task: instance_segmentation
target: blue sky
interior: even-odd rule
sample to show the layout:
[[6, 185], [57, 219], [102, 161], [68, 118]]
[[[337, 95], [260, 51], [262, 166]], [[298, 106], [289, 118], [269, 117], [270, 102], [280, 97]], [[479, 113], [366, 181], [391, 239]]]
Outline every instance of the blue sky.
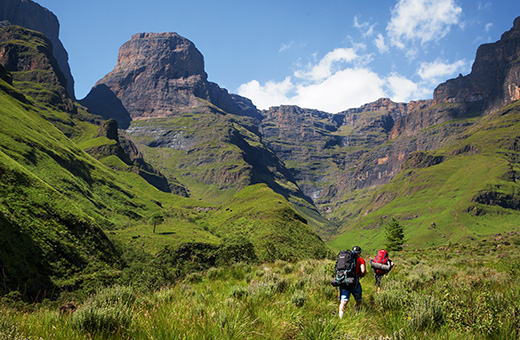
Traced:
[[292, 0], [152, 0], [147, 2], [134, 0], [96, 0], [82, 1], [60, 0], [33, 0], [57, 15], [61, 25], [60, 38], [69, 54], [69, 61], [75, 81], [76, 98], [83, 98], [94, 84], [115, 67], [119, 47], [137, 32], [176, 32], [192, 41], [203, 54], [209, 79], [232, 92], [248, 97], [261, 109], [283, 104], [292, 104], [334, 113], [385, 97], [400, 102], [432, 98], [434, 88], [445, 80], [469, 73], [479, 45], [499, 40], [502, 33], [510, 29], [515, 18], [520, 15], [520, 0], [481, 1], [469, 0], [326, 0], [322, 1]]

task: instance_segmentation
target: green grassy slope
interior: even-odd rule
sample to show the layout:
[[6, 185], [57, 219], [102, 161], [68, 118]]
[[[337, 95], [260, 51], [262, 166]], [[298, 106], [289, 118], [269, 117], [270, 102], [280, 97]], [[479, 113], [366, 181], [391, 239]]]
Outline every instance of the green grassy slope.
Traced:
[[[220, 246], [236, 233], [223, 229], [217, 233], [208, 226], [219, 227], [219, 218], [213, 216], [221, 204], [238, 192], [239, 197], [248, 195], [239, 191], [252, 183], [262, 181], [260, 177], [283, 168], [282, 164], [270, 163], [267, 171], [259, 171], [251, 164], [263, 158], [244, 160], [244, 148], [261, 148], [259, 138], [243, 123], [238, 124], [232, 118], [218, 119], [223, 113], [215, 112], [195, 116], [211, 131], [194, 152], [175, 157], [181, 164], [182, 178], [189, 178], [185, 172], [194, 173], [193, 178], [186, 181], [192, 189], [200, 186], [200, 193], [192, 199], [157, 190], [115, 155], [109, 155], [115, 141], [98, 135], [100, 118], [91, 115], [78, 105], [70, 110], [63, 110], [64, 101], [56, 102], [52, 96], [33, 96], [35, 87], [45, 87], [51, 90], [56, 86], [54, 77], [24, 78], [23, 72], [15, 71], [10, 74], [0, 67], [0, 266], [3, 279], [0, 294], [20, 289], [26, 298], [33, 298], [42, 290], [75, 288], [83, 282], [106, 278], [117, 278], [127, 264], [124, 253], [148, 254], [141, 265], [146, 265], [157, 254], [175, 254], [175, 260], [184, 258], [183, 252]], [[263, 195], [284, 202], [284, 209], [276, 212], [269, 203], [254, 208], [257, 215], [270, 214], [256, 230], [263, 235], [271, 233], [295, 240], [286, 253], [300, 258], [327, 255], [327, 247], [298, 216], [283, 197], [272, 190], [296, 192], [298, 188], [283, 176], [272, 175], [271, 188], [264, 187]], [[36, 32], [15, 28], [16, 39], [8, 41], [8, 35], [3, 35], [4, 43], [29, 58], [36, 58], [35, 68], [46, 68], [50, 58], [38, 55], [49, 51], [37, 44], [25, 44], [23, 34], [33, 38]], [[247, 201], [237, 199], [231, 206], [239, 208], [226, 218], [244, 221], [233, 226], [238, 229], [249, 225], [248, 218]], [[260, 238], [252, 235], [244, 244], [252, 245], [261, 259], [265, 250]], [[165, 218], [154, 233], [148, 219], [156, 212]], [[222, 165], [228, 165], [230, 170], [223, 181], [218, 181]], [[213, 188], [218, 200], [207, 194], [207, 188]], [[184, 124], [192, 118], [188, 115], [175, 124]], [[164, 156], [156, 164], [173, 160]], [[93, 149], [106, 150], [100, 153], [84, 151]], [[268, 157], [267, 150], [261, 149], [260, 155]], [[305, 237], [300, 237], [300, 229], [304, 230]]]
[[520, 227], [520, 187], [518, 182], [520, 121], [520, 102], [516, 101], [499, 111], [484, 117], [477, 123], [461, 134], [459, 140], [441, 149], [422, 154], [443, 157], [444, 161], [439, 164], [424, 167], [420, 162], [407, 162], [398, 176], [392, 181], [356, 204], [360, 212], [359, 218], [347, 222], [346, 232], [329, 244], [335, 249], [341, 248], [352, 240], [360, 244], [373, 249], [383, 246], [384, 237], [381, 227], [389, 217], [397, 217], [406, 227], [405, 231], [409, 246], [416, 246], [420, 247], [460, 241], [468, 237], [477, 237], [514, 229]]

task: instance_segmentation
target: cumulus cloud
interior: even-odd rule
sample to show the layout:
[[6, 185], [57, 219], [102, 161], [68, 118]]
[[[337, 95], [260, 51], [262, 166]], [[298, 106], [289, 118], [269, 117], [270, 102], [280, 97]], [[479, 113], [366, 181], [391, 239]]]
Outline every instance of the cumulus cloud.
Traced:
[[404, 50], [408, 44], [415, 44], [419, 43], [423, 45], [430, 42], [439, 40], [443, 38], [449, 33], [451, 26], [459, 24], [461, 19], [462, 8], [456, 5], [453, 0], [400, 0], [392, 11], [392, 17], [387, 27], [387, 31], [389, 39], [392, 45]]
[[398, 102], [406, 102], [412, 98], [416, 98], [419, 93], [424, 94], [422, 89], [420, 89], [419, 85], [415, 83], [407, 78], [401, 75], [394, 73], [389, 76], [386, 80], [386, 86], [391, 97], [393, 101]]
[[431, 83], [436, 83], [448, 77], [453, 75], [461, 70], [466, 72], [469, 68], [469, 63], [464, 60], [459, 60], [452, 63], [447, 63], [438, 59], [433, 62], [428, 63], [426, 62], [421, 63], [417, 72], [423, 81]]
[[271, 81], [266, 83], [265, 85], [261, 85], [257, 80], [253, 80], [240, 86], [237, 91], [240, 95], [251, 99], [258, 108], [262, 109], [266, 109], [273, 105], [290, 104], [289, 97], [294, 90], [295, 86], [292, 82], [290, 77], [286, 77], [283, 82], [275, 82]]
[[[468, 69], [469, 63], [463, 60], [450, 63], [440, 60], [428, 63], [421, 63], [415, 74], [421, 79], [416, 81], [394, 72], [387, 76], [381, 76], [366, 67], [354, 66], [358, 59], [363, 59], [364, 55], [356, 55], [355, 59], [349, 53], [345, 54], [336, 52], [327, 55], [316, 63], [313, 67], [303, 70], [296, 71], [294, 75], [286, 78], [280, 82], [268, 82], [262, 85], [256, 80], [251, 81], [240, 86], [237, 92], [241, 95], [250, 98], [258, 108], [263, 109], [284, 104], [317, 109], [333, 113], [360, 106], [386, 96], [397, 102], [407, 102], [411, 100], [431, 98], [434, 87], [440, 82], [457, 73]], [[334, 61], [349, 59], [350, 63], [337, 70], [333, 70]]]
[[338, 48], [328, 53], [321, 59], [317, 65], [309, 64], [305, 70], [299, 70], [294, 73], [295, 77], [313, 81], [322, 81], [332, 75], [337, 69], [342, 67], [346, 63], [352, 62], [359, 58], [356, 52], [353, 48]]
[[307, 108], [313, 108], [334, 113], [353, 107], [357, 107], [385, 96], [385, 80], [365, 66], [371, 55], [358, 55], [355, 49], [339, 48], [328, 53], [320, 60], [294, 72], [293, 76], [287, 77], [281, 82], [268, 82], [262, 85], [256, 80], [243, 84], [238, 88], [238, 93], [251, 99], [255, 105], [261, 109], [266, 109], [272, 106], [284, 104], [295, 105]]

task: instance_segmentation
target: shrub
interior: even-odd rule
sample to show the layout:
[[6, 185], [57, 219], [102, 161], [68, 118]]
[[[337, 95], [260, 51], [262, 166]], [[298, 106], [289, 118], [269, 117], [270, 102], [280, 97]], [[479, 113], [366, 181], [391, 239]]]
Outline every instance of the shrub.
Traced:
[[200, 273], [196, 272], [192, 273], [191, 273], [186, 276], [185, 281], [191, 283], [198, 283], [202, 281], [202, 276]]
[[302, 307], [305, 303], [307, 298], [305, 294], [301, 291], [297, 290], [299, 291], [294, 292], [294, 293], [291, 298], [291, 302], [297, 307]]
[[123, 331], [131, 326], [132, 322], [132, 314], [129, 308], [123, 305], [107, 305], [101, 306], [96, 303], [91, 302], [84, 305], [74, 314], [73, 323], [73, 327], [89, 332], [96, 333]]
[[293, 272], [294, 270], [294, 266], [292, 264], [288, 263], [287, 263], [283, 266], [282, 270], [284, 274], [289, 274]]
[[249, 269], [249, 265], [246, 264], [242, 262], [238, 263], [236, 263], [229, 269], [231, 277], [237, 280], [241, 280], [244, 279], [246, 271], [246, 268]]
[[135, 302], [136, 296], [134, 289], [132, 287], [126, 286], [114, 285], [116, 286], [109, 287], [102, 290], [92, 297], [91, 302], [92, 304], [102, 306], [107, 306], [116, 304], [120, 305], [131, 306]]
[[406, 308], [410, 305], [410, 293], [404, 289], [400, 288], [401, 289], [392, 289], [384, 290], [375, 296], [375, 302], [382, 310], [387, 311], [387, 310], [400, 311]]
[[247, 287], [237, 285], [237, 286], [232, 286], [230, 295], [233, 297], [237, 299], [241, 299], [249, 295], [249, 291], [247, 288]]
[[416, 294], [414, 297], [410, 310], [410, 324], [413, 329], [418, 330], [430, 329], [434, 330], [439, 328], [445, 321], [445, 317], [443, 309], [440, 303], [432, 296]]
[[321, 294], [323, 295], [325, 299], [330, 300], [337, 298], [338, 294], [338, 290], [337, 288], [332, 286], [329, 281], [329, 283], [321, 286], [320, 289]]
[[219, 278], [221, 278], [222, 274], [222, 270], [218, 268], [214, 267], [211, 267], [207, 272], [206, 274], [208, 278], [208, 279], [213, 280]]

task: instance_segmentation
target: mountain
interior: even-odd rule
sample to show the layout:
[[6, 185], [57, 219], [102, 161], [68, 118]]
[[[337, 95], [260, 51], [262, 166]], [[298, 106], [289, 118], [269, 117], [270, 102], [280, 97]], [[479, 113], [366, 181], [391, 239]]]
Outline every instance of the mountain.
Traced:
[[[209, 102], [226, 112], [239, 115], [259, 117], [257, 111], [249, 100], [242, 98], [240, 106], [229, 93], [214, 83], [208, 81], [204, 66], [203, 56], [191, 41], [175, 33], [142, 33], [135, 35], [120, 48], [118, 59], [114, 70], [101, 79], [82, 102], [88, 108], [106, 118], [113, 118], [117, 120], [122, 128], [127, 128], [130, 121], [135, 119], [156, 118], [181, 115], [205, 105], [203, 101]], [[117, 105], [113, 111], [111, 107], [101, 109], [95, 106], [112, 101]], [[121, 107], [113, 98], [118, 98], [126, 111], [126, 115], [121, 111]]]
[[0, 6], [0, 21], [3, 27], [8, 24], [21, 26], [33, 30], [44, 33], [50, 41], [52, 45], [53, 54], [65, 79], [64, 85], [69, 96], [73, 99], [75, 98], [74, 86], [74, 82], [68, 62], [68, 54], [63, 45], [59, 39], [59, 23], [57, 17], [50, 11], [36, 3], [30, 0], [3, 0]]
[[[398, 209], [384, 208], [402, 195], [393, 184], [410, 168], [422, 169], [436, 166], [448, 159], [482, 153], [475, 145], [463, 145], [459, 142], [475, 132], [476, 126], [482, 127], [488, 116], [508, 104], [518, 99], [519, 85], [518, 72], [520, 63], [519, 30], [520, 19], [516, 19], [512, 29], [504, 34], [496, 43], [483, 45], [478, 50], [471, 74], [454, 79], [438, 86], [434, 94], [434, 99], [404, 103], [395, 103], [386, 98], [335, 114], [291, 106], [274, 107], [262, 112], [265, 118], [261, 121], [261, 129], [267, 144], [285, 163], [306, 195], [311, 198], [322, 214], [337, 223], [338, 228], [325, 236], [338, 239], [331, 244], [338, 248], [348, 239], [364, 234], [365, 242], [371, 237], [371, 245], [382, 240], [379, 230], [386, 217], [393, 215], [417, 225], [415, 214], [411, 212], [405, 214]], [[466, 236], [481, 233], [483, 229], [475, 232], [466, 220], [463, 224]], [[411, 237], [410, 242], [424, 245], [423, 236]], [[515, 140], [517, 132], [513, 129], [505, 135], [511, 140]], [[518, 207], [510, 203], [501, 205], [516, 211]], [[453, 201], [446, 200], [444, 209], [449, 210]], [[491, 145], [486, 145], [486, 149], [493, 149], [492, 153], [499, 152]], [[444, 149], [452, 147], [451, 153], [445, 154]], [[492, 189], [481, 188], [482, 193]], [[511, 210], [511, 219], [517, 214]], [[479, 179], [484, 183], [489, 183], [487, 179]], [[448, 236], [440, 242], [450, 240]], [[381, 215], [375, 211], [385, 211]]]
[[[180, 116], [138, 120], [134, 130], [120, 131], [116, 121], [91, 113], [68, 96], [63, 75], [54, 56], [50, 41], [43, 33], [10, 25], [0, 29], [0, 230], [0, 264], [3, 280], [0, 292], [4, 293], [24, 287], [24, 297], [33, 300], [43, 291], [59, 292], [121, 277], [131, 264], [123, 254], [137, 252], [141, 256], [141, 266], [146, 266], [145, 259], [173, 252], [181, 260], [191, 252], [207, 249], [226, 253], [219, 261], [226, 264], [241, 254], [229, 255], [230, 249], [242, 246], [252, 250], [251, 258], [266, 260], [318, 257], [328, 256], [329, 250], [300, 213], [296, 212], [287, 199], [300, 200], [298, 187], [289, 179], [285, 169], [273, 153], [264, 147], [253, 122], [257, 118], [227, 113], [206, 101]], [[186, 185], [175, 180], [170, 171], [163, 174], [146, 160], [153, 151], [165, 155], [153, 163], [159, 165], [175, 161]], [[148, 131], [144, 124], [172, 132], [180, 128], [185, 142], [171, 148], [177, 139]], [[158, 213], [164, 222], [158, 228], [161, 232], [153, 233], [148, 220]], [[200, 259], [205, 266], [214, 265], [214, 255]], [[171, 151], [178, 152], [184, 157], [175, 159], [166, 154]], [[150, 142], [150, 146], [132, 142], [141, 138]], [[248, 102], [234, 96], [243, 107]], [[175, 281], [182, 271], [168, 278]], [[310, 203], [303, 201], [302, 205], [312, 208]], [[193, 258], [185, 263], [193, 267]], [[216, 192], [213, 198], [205, 192]]]
[[434, 98], [436, 103], [447, 103], [451, 102], [458, 103], [481, 102], [484, 109], [491, 111], [499, 109], [512, 101], [520, 99], [520, 66], [519, 62], [520, 56], [520, 17], [515, 19], [512, 29], [502, 35], [500, 40], [494, 43], [481, 45], [478, 49], [471, 73], [465, 77], [461, 75], [457, 78], [440, 85], [435, 89]]
[[108, 282], [152, 268], [171, 282], [187, 271], [235, 261], [317, 258], [331, 256], [325, 238], [335, 250], [355, 243], [370, 250], [383, 246], [382, 228], [388, 219], [396, 216], [405, 226], [408, 248], [451, 243], [517, 228], [520, 211], [519, 185], [520, 159], [519, 43], [520, 19], [496, 43], [480, 46], [471, 73], [438, 85], [433, 99], [397, 104], [386, 98], [335, 114], [292, 106], [281, 106], [259, 111], [248, 99], [232, 94], [207, 80], [203, 56], [191, 41], [174, 33], [138, 33], [121, 47], [115, 69], [102, 78], [83, 101], [77, 103], [69, 89], [71, 84], [57, 55], [54, 42], [41, 31], [20, 26], [49, 16], [31, 1], [5, 2], [3, 10], [21, 17], [18, 25], [4, 25], [0, 31], [0, 261], [4, 285], [0, 287], [2, 294], [23, 285], [33, 298], [41, 289], [71, 289], [93, 282]]
[[220, 203], [234, 193], [252, 184], [265, 183], [276, 192], [290, 200], [299, 211], [306, 215], [316, 229], [326, 228], [328, 222], [320, 216], [310, 199], [307, 199], [279, 159], [264, 143], [258, 125], [261, 115], [248, 99], [232, 94], [207, 80], [203, 56], [191, 41], [174, 33], [143, 33], [133, 35], [130, 40], [121, 46], [117, 63], [113, 70], [100, 80], [81, 103], [93, 113], [118, 120], [119, 124], [124, 130], [124, 136], [138, 145], [147, 160], [171, 181], [180, 182], [190, 197]]

